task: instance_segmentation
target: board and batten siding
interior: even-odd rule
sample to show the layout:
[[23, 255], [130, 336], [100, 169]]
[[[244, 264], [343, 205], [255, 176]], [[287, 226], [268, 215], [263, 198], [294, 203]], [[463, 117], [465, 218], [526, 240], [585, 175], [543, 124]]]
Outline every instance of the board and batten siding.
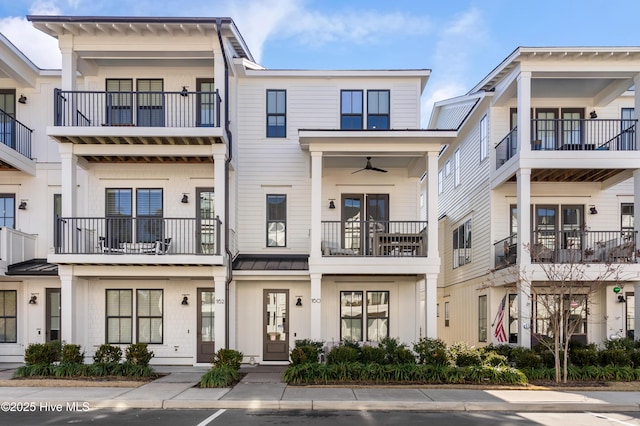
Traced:
[[[366, 111], [366, 90], [390, 90], [390, 105], [391, 127], [400, 129], [419, 128], [420, 84], [417, 78], [272, 78], [252, 78], [239, 78], [237, 87], [238, 111], [238, 121], [235, 141], [238, 147], [238, 230], [240, 251], [251, 253], [270, 252], [309, 253], [311, 184], [309, 154], [301, 149], [298, 139], [298, 129], [340, 129], [340, 90], [363, 90], [365, 94], [364, 107]], [[266, 248], [266, 194], [287, 194], [287, 237], [286, 248]], [[286, 138], [266, 138], [266, 93], [268, 89], [286, 90]], [[339, 195], [329, 197], [328, 193], [384, 193], [383, 188], [375, 188], [372, 175], [354, 178], [356, 183], [362, 178], [370, 189], [353, 191], [338, 189], [331, 183], [330, 176], [335, 172], [325, 168], [323, 182], [323, 201], [333, 197], [338, 201]], [[411, 208], [411, 220], [416, 218], [415, 207], [418, 196], [414, 186], [409, 194], [400, 197], [415, 197]], [[395, 174], [391, 169], [383, 183], [395, 183]], [[405, 185], [405, 177], [400, 174], [397, 179]], [[392, 213], [396, 208], [391, 200]], [[402, 211], [408, 203], [403, 201]]]

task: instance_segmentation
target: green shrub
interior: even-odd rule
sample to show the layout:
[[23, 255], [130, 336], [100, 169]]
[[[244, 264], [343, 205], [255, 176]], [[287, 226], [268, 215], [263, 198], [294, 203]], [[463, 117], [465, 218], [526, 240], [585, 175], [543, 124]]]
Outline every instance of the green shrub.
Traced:
[[492, 351], [484, 352], [483, 357], [483, 364], [486, 365], [495, 367], [500, 366], [507, 366], [508, 362], [508, 358], [504, 355], [502, 355]]
[[212, 388], [227, 387], [233, 384], [238, 378], [238, 370], [229, 364], [220, 364], [222, 365], [215, 366], [208, 370], [202, 377], [200, 381], [200, 387], [205, 388]]
[[450, 357], [455, 364], [460, 367], [474, 366], [478, 366], [482, 365], [482, 359], [481, 350], [474, 347], [470, 346], [465, 343], [457, 343], [449, 347]]
[[60, 353], [57, 344], [48, 343], [40, 344], [41, 343], [30, 344], [25, 351], [25, 365], [34, 365], [38, 364], [47, 365], [52, 364], [60, 359]]
[[604, 342], [604, 346], [606, 350], [623, 350], [629, 352], [633, 351], [635, 348], [635, 343], [633, 339], [627, 338], [620, 339], [608, 340]]
[[303, 363], [315, 363], [319, 362], [319, 357], [321, 348], [316, 345], [296, 345], [291, 352], [290, 356], [291, 358], [291, 363], [295, 365]]
[[150, 361], [154, 356], [153, 351], [149, 351], [147, 343], [138, 343], [136, 344], [132, 344], [127, 347], [125, 351], [125, 358], [127, 362], [133, 365], [148, 366]]
[[[548, 368], [555, 368], [555, 357], [553, 352], [549, 350], [545, 350], [540, 352], [540, 357], [544, 366]], [[564, 351], [559, 351], [559, 357], [561, 366], [562, 366], [564, 357]]]
[[94, 355], [93, 359], [95, 363], [102, 364], [106, 364], [117, 363], [121, 361], [122, 355], [122, 350], [120, 347], [107, 344], [102, 344], [98, 349]]
[[243, 353], [232, 349], [228, 349], [222, 348], [217, 351], [211, 359], [211, 363], [215, 367], [228, 366], [237, 371], [240, 367], [243, 357]]
[[541, 358], [533, 350], [520, 347], [515, 347], [512, 351], [512, 356], [517, 368], [520, 369], [530, 368], [534, 369], [540, 367], [541, 363]]
[[616, 366], [631, 366], [632, 364], [629, 354], [625, 349], [617, 348], [614, 346], [610, 349], [601, 350], [599, 354], [600, 358], [600, 365], [605, 366], [611, 365]]
[[629, 353], [629, 355], [632, 365], [636, 368], [640, 368], [640, 351], [636, 349], [632, 352]]
[[382, 348], [385, 354], [385, 364], [400, 364], [415, 363], [415, 357], [409, 349], [396, 338], [385, 338], [380, 340], [379, 347]]
[[351, 346], [340, 345], [333, 348], [327, 355], [327, 364], [333, 364], [344, 363], [357, 361], [359, 357], [358, 350]]
[[512, 358], [512, 353], [513, 347], [508, 344], [502, 344], [498, 345], [490, 344], [484, 347], [485, 353], [489, 353], [493, 352], [499, 355], [506, 357], [507, 362], [515, 362]]
[[366, 345], [361, 348], [361, 354], [362, 362], [366, 364], [373, 364], [371, 363], [380, 364], [384, 364], [386, 357], [386, 352], [384, 348], [371, 346]]
[[295, 347], [312, 346], [316, 348], [319, 354], [322, 350], [324, 345], [324, 341], [318, 341], [310, 339], [297, 339], [299, 340], [295, 340]]
[[450, 364], [449, 356], [446, 345], [441, 339], [421, 338], [418, 342], [414, 343], [413, 348], [414, 351], [417, 355], [419, 364], [434, 365], [444, 366]]
[[569, 359], [572, 365], [580, 367], [598, 365], [599, 361], [599, 355], [597, 349], [593, 346], [585, 346], [582, 348], [578, 348], [574, 349], [569, 352]]
[[62, 346], [61, 357], [61, 364], [82, 364], [84, 361], [84, 357], [85, 353], [81, 351], [81, 346], [74, 344], [66, 344]]

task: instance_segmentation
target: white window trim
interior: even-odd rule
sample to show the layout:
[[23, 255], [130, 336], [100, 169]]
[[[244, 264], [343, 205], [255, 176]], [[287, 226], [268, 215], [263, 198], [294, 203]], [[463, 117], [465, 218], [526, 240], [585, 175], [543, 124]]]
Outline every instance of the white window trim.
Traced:
[[484, 115], [480, 121], [479, 129], [480, 139], [480, 160], [481, 162], [487, 158], [489, 153], [489, 139], [488, 134], [487, 115]]

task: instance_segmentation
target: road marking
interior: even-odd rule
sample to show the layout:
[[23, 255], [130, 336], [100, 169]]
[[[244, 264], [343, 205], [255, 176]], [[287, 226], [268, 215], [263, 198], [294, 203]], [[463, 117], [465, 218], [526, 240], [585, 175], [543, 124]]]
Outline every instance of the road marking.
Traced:
[[598, 414], [590, 412], [584, 412], [587, 414], [593, 415], [593, 416], [604, 419], [614, 422], [624, 425], [629, 426], [637, 426], [637, 423], [630, 423], [623, 421], [610, 417], [600, 414]]
[[221, 415], [227, 410], [225, 409], [221, 409], [216, 412], [198, 424], [197, 426], [205, 426], [209, 424], [215, 419]]

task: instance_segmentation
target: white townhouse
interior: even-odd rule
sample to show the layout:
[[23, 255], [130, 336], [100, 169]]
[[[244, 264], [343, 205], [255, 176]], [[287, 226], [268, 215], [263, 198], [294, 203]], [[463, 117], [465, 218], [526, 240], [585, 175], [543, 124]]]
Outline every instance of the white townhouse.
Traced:
[[36, 28], [57, 39], [62, 57], [62, 70], [39, 70], [4, 38], [0, 38], [0, 213], [0, 361], [21, 361], [27, 344], [58, 340], [81, 345], [89, 358], [100, 344], [149, 343], [156, 364], [206, 364], [215, 350], [226, 347], [243, 351], [246, 362], [287, 362], [295, 340], [305, 338], [335, 342], [346, 338], [373, 343], [388, 336], [410, 343], [422, 336], [436, 337], [436, 290], [439, 270], [437, 169], [440, 146], [451, 143], [458, 132], [420, 129], [420, 97], [431, 72], [427, 70], [327, 71], [268, 70], [256, 64], [231, 18], [186, 18], [27, 16]]
[[[640, 211], [640, 152], [636, 133], [640, 104], [640, 93], [633, 87], [640, 87], [640, 47], [569, 47], [537, 48], [519, 47], [465, 95], [436, 103], [429, 127], [435, 129], [456, 129], [459, 135], [440, 155], [438, 183], [442, 265], [438, 289], [439, 318], [438, 336], [450, 342], [465, 341], [474, 344], [504, 341], [528, 347], [551, 333], [549, 317], [541, 300], [549, 289], [545, 265], [588, 264], [585, 281], [596, 279], [608, 263], [620, 268], [620, 294], [614, 293], [615, 279], [600, 288], [586, 307], [587, 297], [579, 294], [566, 302], [565, 314], [578, 322], [577, 340], [599, 343], [611, 336], [630, 335], [640, 327], [634, 307], [640, 305], [640, 268], [637, 255], [638, 224], [634, 223], [634, 211]], [[504, 297], [505, 303], [504, 321], [500, 323], [498, 312]], [[503, 324], [505, 337], [496, 340], [496, 329]]]

